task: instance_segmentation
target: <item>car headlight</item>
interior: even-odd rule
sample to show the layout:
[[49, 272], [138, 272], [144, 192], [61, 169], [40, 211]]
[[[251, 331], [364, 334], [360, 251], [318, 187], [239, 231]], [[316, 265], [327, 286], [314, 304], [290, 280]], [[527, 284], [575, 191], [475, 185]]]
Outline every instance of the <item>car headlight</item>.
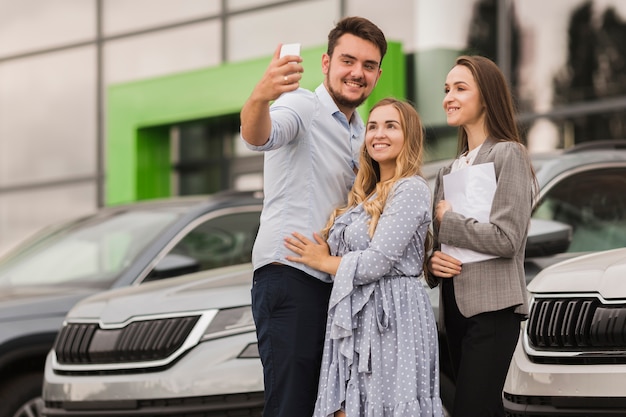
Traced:
[[260, 356], [258, 348], [258, 343], [249, 343], [238, 356], [238, 358], [242, 358], [246, 359], [248, 358], [252, 358], [256, 359], [261, 357]]
[[207, 327], [200, 341], [205, 341], [248, 332], [256, 330], [255, 329], [251, 308], [251, 306], [247, 306], [224, 309], [220, 309]]

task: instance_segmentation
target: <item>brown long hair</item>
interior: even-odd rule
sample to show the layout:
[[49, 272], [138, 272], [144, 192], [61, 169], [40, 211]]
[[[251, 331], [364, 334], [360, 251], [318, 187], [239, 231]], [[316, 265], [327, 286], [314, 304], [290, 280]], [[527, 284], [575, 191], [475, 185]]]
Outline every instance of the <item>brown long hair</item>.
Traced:
[[[485, 121], [487, 133], [493, 138], [504, 141], [512, 141], [521, 143], [520, 135], [515, 118], [515, 110], [511, 93], [504, 75], [495, 63], [486, 57], [464, 55], [456, 59], [455, 66], [460, 65], [468, 68], [477, 84], [481, 99], [485, 107]], [[464, 129], [459, 128], [459, 154], [468, 148], [467, 134]]]
[[[492, 138], [499, 141], [508, 141], [515, 142], [523, 146], [520, 133], [516, 119], [516, 111], [512, 95], [503, 73], [493, 61], [483, 56], [471, 55], [458, 56], [455, 62], [455, 66], [460, 65], [468, 68], [477, 84], [481, 99], [485, 109], [485, 126], [487, 134]], [[458, 131], [458, 155], [468, 150], [468, 136], [464, 128], [460, 127]], [[538, 186], [534, 170], [528, 157], [533, 182], [533, 193], [537, 194]]]
[[[391, 105], [399, 112], [400, 120], [404, 138], [403, 146], [396, 159], [395, 173], [391, 179], [380, 181], [380, 169], [378, 163], [369, 156], [365, 142], [361, 147], [360, 154], [360, 166], [353, 186], [348, 195], [348, 201], [346, 206], [336, 209], [332, 214], [326, 226], [321, 233], [326, 238], [335, 218], [358, 204], [363, 203], [364, 211], [371, 216], [368, 232], [371, 238], [374, 233], [379, 219], [383, 211], [389, 194], [398, 180], [418, 175], [422, 176], [422, 169], [424, 153], [424, 127], [417, 111], [410, 103], [393, 98], [384, 98], [375, 104], [370, 111], [382, 106]], [[432, 248], [432, 237], [429, 229], [425, 241], [426, 254]], [[373, 198], [369, 199], [373, 194], [377, 195]]]

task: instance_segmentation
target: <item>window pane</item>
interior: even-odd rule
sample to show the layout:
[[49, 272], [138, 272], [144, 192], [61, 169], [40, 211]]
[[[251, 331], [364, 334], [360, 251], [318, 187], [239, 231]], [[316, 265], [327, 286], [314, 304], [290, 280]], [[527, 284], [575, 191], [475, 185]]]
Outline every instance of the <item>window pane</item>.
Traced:
[[137, 256], [169, 225], [178, 217], [176, 213], [140, 211], [125, 211], [112, 216], [97, 216], [61, 229], [50, 235], [46, 235], [15, 257], [0, 265], [0, 285], [52, 285], [64, 284], [103, 287], [110, 283], [126, 268], [131, 265]]
[[[252, 247], [258, 230], [260, 211], [229, 214], [209, 220], [201, 224], [184, 237], [170, 252], [167, 257], [173, 255], [186, 258], [195, 265], [195, 270], [199, 271], [237, 264], [251, 262]], [[156, 275], [154, 273], [147, 279], [154, 279]]]
[[622, 139], [626, 137], [626, 111], [617, 107], [617, 111], [613, 111], [605, 109], [593, 109], [590, 102], [588, 110], [572, 109], [573, 115], [564, 117], [543, 117], [522, 124], [522, 132], [526, 133], [528, 147], [533, 152], [539, 152], [557, 148], [568, 148], [576, 144], [597, 140]]
[[127, 32], [194, 19], [203, 16], [217, 15], [220, 10], [220, 1], [194, 0], [178, 0], [174, 3], [170, 0], [105, 0], [103, 4], [103, 28], [105, 35]]
[[0, 151], [0, 186], [29, 184], [33, 182], [59, 180], [77, 176], [94, 175], [96, 164], [96, 58], [94, 47], [85, 47], [49, 54], [41, 55], [3, 63], [0, 67]]
[[179, 156], [174, 166], [177, 184], [173, 188], [178, 190], [178, 195], [210, 194], [222, 190], [231, 188], [232, 171], [235, 154], [235, 141], [241, 139], [234, 133], [239, 131], [239, 120], [238, 115], [229, 115], [202, 121], [184, 124], [179, 126], [177, 139], [178, 149], [173, 153]]
[[626, 169], [620, 168], [589, 171], [570, 176], [562, 181], [552, 189], [548, 193], [542, 200], [533, 215], [534, 218], [553, 220], [568, 224], [573, 227], [573, 236], [568, 252], [589, 251], [595, 251], [626, 247]]
[[239, 10], [246, 9], [254, 7], [266, 6], [274, 4], [281, 2], [281, 0], [227, 0], [227, 7], [229, 11]]
[[210, 21], [162, 31], [109, 41], [105, 45], [104, 50], [106, 83], [111, 84], [165, 75], [208, 67], [219, 64], [221, 60], [220, 21]]
[[[388, 40], [402, 40], [403, 48], [407, 51], [413, 51], [419, 48], [426, 49], [443, 46], [449, 47], [448, 39], [464, 29], [467, 24], [467, 15], [470, 10], [472, 0], [467, 0], [460, 2], [455, 1], [453, 6], [456, 13], [446, 13], [450, 6], [444, 6], [441, 1], [393, 0], [393, 8], [400, 13], [389, 13], [389, 3], [381, 1], [345, 0], [346, 7], [346, 16], [362, 16], [369, 19], [381, 28]], [[441, 21], [446, 21], [446, 31], [438, 30]], [[450, 19], [456, 20], [453, 24]], [[465, 37], [461, 40], [465, 43]]]
[[563, 108], [575, 103], [598, 100], [602, 98], [626, 95], [626, 50], [623, 42], [626, 35], [626, 3], [622, 0], [608, 0], [580, 2], [533, 0], [513, 0], [512, 4], [523, 35], [520, 41], [519, 89], [516, 93], [523, 111], [544, 113], [553, 108]]
[[3, 1], [0, 10], [0, 56], [4, 56], [59, 46], [66, 44], [94, 40], [96, 33], [96, 22], [95, 1], [75, 0], [22, 0], [18, 1]]
[[339, 17], [339, 11], [338, 0], [320, 0], [309, 2], [297, 2], [293, 4], [252, 13], [237, 15], [230, 18], [228, 26], [228, 57], [230, 61], [235, 61], [271, 55], [279, 43], [301, 42], [303, 48], [327, 44], [327, 35]]

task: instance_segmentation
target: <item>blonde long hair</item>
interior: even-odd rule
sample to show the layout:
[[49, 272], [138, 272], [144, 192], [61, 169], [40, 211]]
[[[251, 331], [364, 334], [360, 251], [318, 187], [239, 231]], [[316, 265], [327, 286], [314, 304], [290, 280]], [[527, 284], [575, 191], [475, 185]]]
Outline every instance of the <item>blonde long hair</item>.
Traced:
[[[400, 121], [404, 137], [404, 144], [396, 160], [395, 174], [388, 180], [380, 181], [380, 171], [378, 163], [370, 157], [365, 143], [361, 146], [360, 157], [360, 167], [353, 186], [348, 195], [347, 205], [334, 210], [326, 226], [322, 232], [324, 238], [328, 238], [328, 233], [336, 217], [363, 202], [364, 211], [371, 216], [368, 233], [372, 237], [387, 200], [389, 194], [398, 180], [422, 174], [423, 157], [424, 153], [424, 129], [419, 115], [414, 107], [408, 102], [392, 98], [384, 98], [374, 105], [370, 112], [379, 107], [390, 105], [399, 111]], [[432, 239], [429, 231], [425, 243], [426, 251], [430, 250]], [[367, 199], [374, 194], [375, 198]]]

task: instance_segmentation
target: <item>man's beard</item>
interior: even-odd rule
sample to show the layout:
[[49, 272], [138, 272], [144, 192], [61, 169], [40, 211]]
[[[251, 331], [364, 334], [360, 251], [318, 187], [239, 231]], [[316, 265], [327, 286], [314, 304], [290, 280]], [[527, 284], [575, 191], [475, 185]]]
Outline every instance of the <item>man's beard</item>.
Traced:
[[352, 108], [356, 108], [362, 104], [366, 99], [367, 97], [364, 95], [356, 99], [350, 99], [340, 93], [334, 89], [331, 83], [329, 83], [329, 93], [336, 103], [340, 106]]

